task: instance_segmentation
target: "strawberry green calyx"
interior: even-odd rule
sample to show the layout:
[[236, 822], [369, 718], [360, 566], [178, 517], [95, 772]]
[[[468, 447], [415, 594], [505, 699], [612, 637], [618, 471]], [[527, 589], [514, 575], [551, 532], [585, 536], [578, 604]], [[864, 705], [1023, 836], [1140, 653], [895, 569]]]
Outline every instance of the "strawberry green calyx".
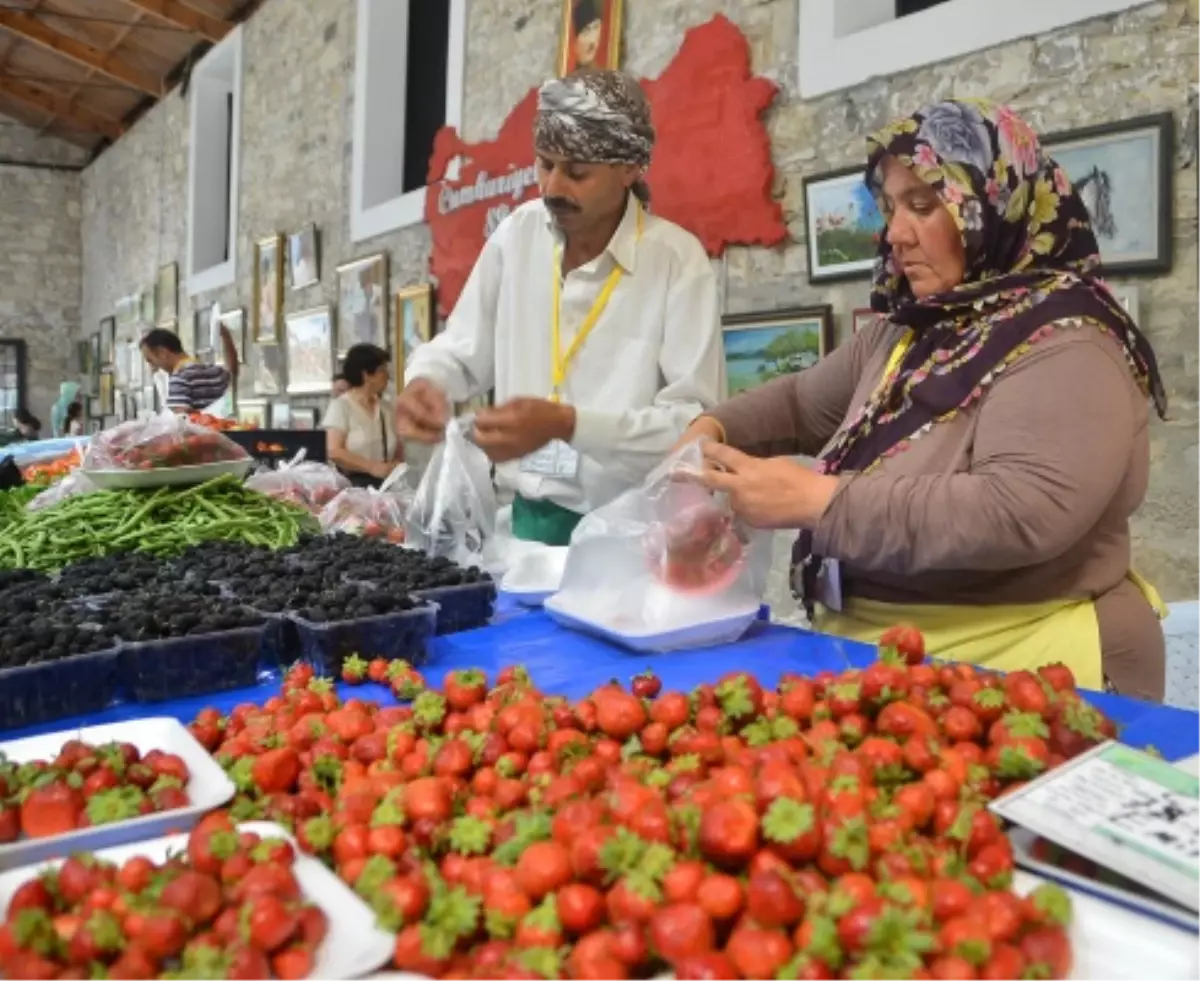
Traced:
[[145, 793], [137, 787], [127, 785], [94, 794], [87, 802], [85, 812], [90, 823], [95, 826], [126, 820], [139, 816], [142, 804], [146, 799]]
[[401, 826], [406, 822], [406, 816], [402, 806], [397, 796], [393, 794], [389, 794], [380, 801], [373, 810], [370, 821], [371, 827]]
[[492, 832], [490, 826], [480, 818], [463, 816], [454, 820], [450, 827], [448, 840], [451, 851], [467, 855], [481, 855], [486, 853], [491, 841]]
[[354, 889], [360, 895], [369, 899], [375, 896], [384, 885], [394, 879], [397, 873], [397, 869], [394, 862], [382, 855], [372, 855], [364, 864], [362, 869], [354, 883]]
[[446, 699], [435, 691], [423, 691], [413, 700], [413, 717], [417, 724], [426, 728], [435, 728], [441, 724], [445, 717], [447, 709]]
[[870, 857], [869, 834], [866, 822], [861, 818], [854, 818], [844, 822], [836, 828], [829, 844], [829, 850], [831, 854], [846, 861], [854, 871], [861, 871], [866, 868]]
[[519, 965], [532, 973], [546, 979], [553, 979], [563, 977], [563, 959], [561, 954], [558, 950], [547, 947], [532, 947], [520, 951], [516, 956], [516, 960]]
[[323, 852], [332, 847], [336, 832], [332, 819], [327, 815], [321, 815], [307, 819], [302, 826], [302, 834], [305, 841], [317, 852]]
[[716, 696], [722, 710], [729, 719], [736, 721], [740, 721], [754, 714], [754, 704], [747, 681], [744, 677], [738, 676], [729, 679], [719, 684], [716, 689]]
[[343, 661], [342, 670], [343, 680], [350, 683], [359, 683], [366, 677], [369, 663], [357, 654], [351, 654]]
[[815, 811], [812, 805], [801, 803], [790, 798], [780, 797], [773, 800], [762, 818], [762, 832], [768, 840], [781, 844], [790, 844], [813, 829], [815, 825]]
[[1067, 893], [1059, 887], [1050, 883], [1043, 883], [1033, 890], [1029, 895], [1028, 899], [1044, 920], [1052, 924], [1065, 927], [1069, 925], [1073, 916], [1071, 900]]

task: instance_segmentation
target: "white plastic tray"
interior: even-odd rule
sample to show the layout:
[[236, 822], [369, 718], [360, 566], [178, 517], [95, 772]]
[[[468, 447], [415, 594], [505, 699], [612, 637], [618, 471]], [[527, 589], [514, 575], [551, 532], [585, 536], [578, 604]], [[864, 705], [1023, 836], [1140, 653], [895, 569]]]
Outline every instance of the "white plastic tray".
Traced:
[[560, 588], [569, 549], [565, 547], [544, 546], [514, 540], [508, 547], [507, 561], [508, 567], [500, 583], [500, 590], [522, 605], [532, 607], [540, 606]]
[[[345, 979], [363, 976], [382, 966], [394, 953], [394, 936], [376, 926], [374, 913], [332, 872], [315, 859], [298, 852], [293, 871], [307, 900], [322, 908], [328, 919], [328, 932], [317, 953], [311, 977]], [[100, 857], [119, 864], [134, 856], [144, 856], [156, 862], [163, 862], [169, 853], [176, 854], [186, 850], [187, 834], [179, 834], [102, 850], [96, 853]], [[22, 884], [40, 873], [43, 868], [59, 865], [60, 860], [11, 870], [0, 874], [0, 910], [6, 909], [13, 894]], [[296, 844], [282, 826], [269, 822], [248, 822], [238, 825], [239, 830], [252, 831], [265, 838], [284, 838]]]
[[253, 457], [242, 460], [221, 461], [205, 464], [142, 470], [84, 470], [89, 480], [102, 490], [141, 489], [168, 486], [196, 485], [226, 475], [244, 476], [254, 465]]
[[154, 837], [191, 827], [204, 813], [229, 801], [235, 793], [235, 786], [209, 754], [178, 720], [168, 717], [152, 717], [132, 721], [85, 727], [0, 743], [0, 751], [10, 760], [19, 763], [55, 757], [64, 743], [75, 738], [94, 745], [115, 741], [132, 743], [143, 755], [153, 748], [178, 755], [187, 765], [191, 777], [186, 790], [190, 803], [187, 807], [145, 815], [129, 820], [40, 839], [23, 838], [0, 847], [0, 871], [84, 850], [91, 850]]
[[559, 593], [546, 599], [543, 607], [553, 619], [567, 627], [597, 636], [614, 644], [639, 652], [651, 653], [703, 647], [736, 642], [757, 618], [760, 607], [757, 603], [751, 608], [733, 613], [722, 618], [675, 628], [655, 629], [640, 629], [603, 621], [596, 610], [585, 611], [572, 608]]

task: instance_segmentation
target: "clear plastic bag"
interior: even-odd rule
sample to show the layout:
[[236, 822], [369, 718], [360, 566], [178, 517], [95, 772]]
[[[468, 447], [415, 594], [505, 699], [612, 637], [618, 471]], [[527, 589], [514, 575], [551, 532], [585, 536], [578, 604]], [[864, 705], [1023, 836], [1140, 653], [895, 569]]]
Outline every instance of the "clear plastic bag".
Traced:
[[453, 419], [448, 423], [444, 441], [438, 445], [416, 490], [409, 509], [407, 522], [408, 544], [434, 557], [444, 556], [464, 567], [476, 566], [491, 572], [499, 570], [498, 556], [495, 549], [496, 503], [491, 476], [491, 465], [486, 454], [469, 439], [474, 423], [474, 415]]
[[628, 491], [609, 504], [584, 517], [573, 534], [559, 591], [547, 604], [547, 608], [638, 649], [664, 650], [733, 642], [756, 617], [764, 595], [771, 558], [771, 533], [749, 528], [733, 514], [724, 495], [710, 491], [696, 479], [703, 466], [700, 442], [689, 443], [653, 471], [640, 487]]
[[345, 533], [383, 540], [396, 544], [403, 544], [406, 537], [405, 522], [409, 496], [405, 491], [386, 488], [361, 488], [349, 487], [338, 493], [320, 513], [319, 520], [323, 531], [327, 534]]
[[264, 470], [250, 477], [245, 484], [247, 488], [268, 495], [275, 499], [301, 507], [317, 515], [342, 492], [351, 487], [350, 481], [333, 467], [326, 464], [304, 461], [302, 449], [295, 459], [275, 470]]
[[222, 433], [191, 421], [186, 417], [167, 410], [147, 420], [128, 421], [94, 436], [84, 457], [83, 468], [87, 470], [142, 470], [197, 465], [247, 459], [248, 455], [245, 450]]
[[92, 482], [82, 470], [76, 469], [60, 481], [44, 490], [29, 502], [25, 509], [31, 512], [36, 512], [55, 505], [68, 498], [96, 492], [100, 489]]

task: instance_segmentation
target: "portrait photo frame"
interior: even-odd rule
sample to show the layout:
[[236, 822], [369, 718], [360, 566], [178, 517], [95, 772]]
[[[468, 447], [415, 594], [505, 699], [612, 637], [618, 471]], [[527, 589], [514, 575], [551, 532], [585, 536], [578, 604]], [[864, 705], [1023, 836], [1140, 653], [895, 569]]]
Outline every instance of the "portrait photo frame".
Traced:
[[280, 344], [282, 337], [284, 239], [283, 234], [278, 233], [257, 240], [254, 247], [254, 265], [252, 319], [252, 337], [255, 344]]
[[388, 309], [389, 269], [388, 254], [381, 252], [352, 260], [337, 266], [337, 312], [335, 334], [337, 358], [344, 358], [350, 347], [360, 343], [369, 343], [385, 349], [388, 345], [389, 313]]
[[290, 233], [287, 237], [288, 265], [290, 284], [293, 291], [305, 289], [320, 282], [320, 235], [315, 223], [310, 223], [298, 231]]
[[1085, 202], [1100, 249], [1102, 273], [1107, 276], [1165, 273], [1173, 266], [1173, 193], [1175, 120], [1170, 111], [1046, 135], [1042, 139], [1043, 150], [1065, 170], [1075, 189]]
[[859, 166], [805, 177], [803, 182], [808, 270], [810, 282], [830, 282], [871, 277], [880, 238], [885, 226], [884, 220], [871, 193], [863, 181], [863, 167]]
[[400, 288], [394, 295], [393, 335], [391, 342], [393, 361], [393, 377], [397, 390], [401, 389], [408, 360], [415, 347], [432, 339], [435, 313], [434, 292], [431, 283]]
[[559, 76], [565, 76], [577, 68], [586, 67], [605, 69], [616, 69], [620, 68], [623, 0], [560, 0], [562, 11], [558, 60]]
[[327, 305], [287, 314], [285, 329], [285, 347], [288, 369], [286, 392], [290, 394], [328, 394], [331, 390], [335, 366], [333, 332], [333, 309]]
[[730, 396], [756, 388], [775, 378], [801, 371], [814, 365], [833, 349], [833, 331], [832, 308], [829, 304], [725, 316], [722, 321], [723, 335]]
[[164, 326], [167, 322], [178, 319], [179, 315], [178, 298], [178, 265], [175, 261], [160, 266], [156, 277], [154, 289], [154, 302], [155, 314], [158, 326]]

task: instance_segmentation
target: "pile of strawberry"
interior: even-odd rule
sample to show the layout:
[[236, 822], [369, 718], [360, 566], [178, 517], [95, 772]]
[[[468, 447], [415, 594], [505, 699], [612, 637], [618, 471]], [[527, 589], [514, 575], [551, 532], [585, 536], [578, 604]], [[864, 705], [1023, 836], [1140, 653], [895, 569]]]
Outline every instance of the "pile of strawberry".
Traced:
[[94, 746], [79, 740], [68, 740], [53, 760], [35, 760], [20, 764], [0, 759], [0, 843], [11, 843], [22, 835], [42, 839], [83, 828], [111, 823], [188, 806], [186, 789], [190, 776], [186, 762], [177, 755], [152, 749], [143, 756], [131, 743], [111, 743]]
[[159, 977], [253, 979], [306, 977], [311, 973], [317, 950], [328, 929], [324, 912], [305, 901], [293, 870], [294, 849], [286, 839], [263, 839], [251, 832], [238, 832], [224, 812], [207, 816], [190, 835], [186, 851], [158, 864], [143, 856], [132, 857], [119, 866], [90, 855], [75, 856], [21, 885], [10, 901], [0, 933], [0, 969], [7, 978], [108, 978], [149, 979]]
[[408, 705], [382, 707], [363, 699], [340, 702], [328, 683], [300, 665], [288, 673], [283, 692], [263, 706], [241, 705], [227, 718], [205, 712], [191, 726], [239, 784], [235, 818], [265, 817], [290, 824], [303, 848], [328, 862], [397, 934], [394, 961], [398, 969], [446, 978], [647, 978], [669, 969], [682, 978], [1062, 978], [1071, 970], [1068, 897], [1048, 885], [1023, 898], [1010, 891], [1014, 855], [986, 802], [1113, 734], [1111, 723], [1081, 699], [1063, 665], [999, 676], [969, 666], [923, 662], [920, 635], [892, 632], [878, 661], [863, 670], [784, 677], [777, 691], [764, 691], [754, 677], [737, 671], [691, 692], [665, 691], [651, 673], [634, 678], [634, 692], [611, 682], [575, 704], [540, 693], [520, 668], [505, 668], [491, 689], [481, 671], [453, 672], [440, 691], [426, 688], [411, 666], [397, 669]]

